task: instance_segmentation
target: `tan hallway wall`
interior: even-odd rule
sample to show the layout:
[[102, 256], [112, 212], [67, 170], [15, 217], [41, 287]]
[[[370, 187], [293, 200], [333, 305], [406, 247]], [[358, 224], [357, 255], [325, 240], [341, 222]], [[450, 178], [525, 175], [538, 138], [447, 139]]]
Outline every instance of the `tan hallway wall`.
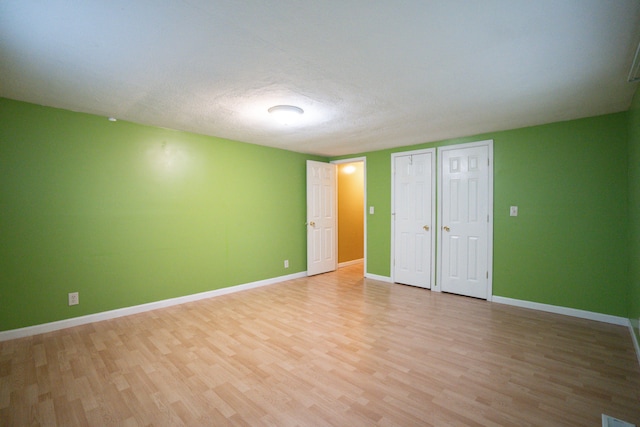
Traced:
[[355, 162], [353, 163], [338, 164], [338, 262], [342, 263], [364, 258], [364, 162]]

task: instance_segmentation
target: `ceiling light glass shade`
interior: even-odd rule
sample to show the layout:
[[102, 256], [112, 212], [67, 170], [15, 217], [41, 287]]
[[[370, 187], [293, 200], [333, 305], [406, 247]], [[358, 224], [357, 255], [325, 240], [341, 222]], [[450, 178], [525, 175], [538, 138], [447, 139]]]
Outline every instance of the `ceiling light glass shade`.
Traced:
[[354, 165], [348, 165], [343, 168], [343, 172], [347, 174], [351, 174], [355, 172], [356, 168]]
[[296, 106], [288, 105], [277, 105], [268, 109], [268, 112], [279, 121], [286, 124], [296, 120], [300, 116], [304, 113], [304, 110]]

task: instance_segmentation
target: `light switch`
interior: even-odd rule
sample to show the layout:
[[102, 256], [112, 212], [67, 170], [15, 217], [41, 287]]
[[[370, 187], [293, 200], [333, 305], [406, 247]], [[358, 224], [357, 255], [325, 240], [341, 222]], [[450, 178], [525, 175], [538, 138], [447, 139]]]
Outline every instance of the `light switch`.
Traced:
[[518, 206], [511, 206], [510, 209], [510, 216], [514, 217], [517, 216], [518, 216]]
[[374, 206], [370, 206], [369, 209], [369, 214], [373, 215], [374, 213]]

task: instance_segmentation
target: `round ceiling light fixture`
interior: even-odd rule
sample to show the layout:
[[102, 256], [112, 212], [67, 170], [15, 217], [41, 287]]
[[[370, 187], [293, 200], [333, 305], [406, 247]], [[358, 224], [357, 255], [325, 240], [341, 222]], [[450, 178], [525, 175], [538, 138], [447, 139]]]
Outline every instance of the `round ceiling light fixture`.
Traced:
[[287, 124], [295, 120], [304, 113], [303, 109], [299, 107], [291, 105], [276, 105], [268, 109], [268, 112], [273, 116], [279, 121], [285, 124]]
[[347, 165], [343, 168], [343, 172], [347, 174], [351, 174], [355, 172], [356, 168], [354, 165], [350, 164], [348, 165]]

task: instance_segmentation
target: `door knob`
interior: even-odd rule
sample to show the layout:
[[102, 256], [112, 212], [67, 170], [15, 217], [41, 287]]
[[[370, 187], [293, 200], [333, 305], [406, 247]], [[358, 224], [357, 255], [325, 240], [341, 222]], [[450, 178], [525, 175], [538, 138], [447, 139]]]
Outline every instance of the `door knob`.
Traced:
[[425, 231], [429, 231], [429, 227], [428, 225], [424, 225], [423, 228]]
[[444, 231], [449, 232], [450, 230], [451, 229], [447, 226], [445, 226], [443, 227]]
[[311, 221], [309, 224], [310, 226], [315, 227], [315, 222]]

